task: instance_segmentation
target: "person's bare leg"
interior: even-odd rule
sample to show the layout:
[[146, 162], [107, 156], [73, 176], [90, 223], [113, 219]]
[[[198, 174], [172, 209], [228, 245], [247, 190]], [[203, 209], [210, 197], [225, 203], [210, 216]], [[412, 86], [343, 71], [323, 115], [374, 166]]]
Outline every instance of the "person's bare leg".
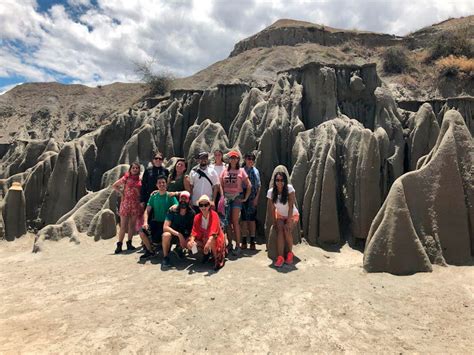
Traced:
[[231, 212], [231, 216], [233, 228], [234, 229], [235, 239], [237, 246], [240, 246], [241, 236], [240, 226], [239, 222], [240, 210], [239, 208], [233, 208]]
[[256, 237], [256, 222], [254, 221], [247, 221], [248, 228], [249, 232], [249, 236], [252, 237]]
[[284, 235], [284, 222], [281, 220], [277, 220], [277, 248], [278, 256], [283, 256], [284, 254], [284, 248], [285, 244]]
[[241, 239], [242, 243], [247, 243], [250, 241], [249, 234], [248, 223], [247, 221], [243, 221], [239, 223], [241, 232]]
[[142, 240], [143, 243], [147, 249], [147, 250], [151, 252], [152, 251], [152, 247], [149, 239], [141, 230], [139, 234], [139, 235]]
[[127, 227], [128, 233], [128, 241], [132, 241], [133, 236], [135, 231], [136, 218], [138, 217], [134, 216], [129, 216], [128, 219], [128, 229]]
[[289, 252], [292, 252], [293, 244], [293, 236], [292, 234], [294, 226], [294, 223], [286, 221], [287, 225], [284, 229], [284, 232], [286, 244]]
[[162, 242], [163, 256], [166, 257], [167, 257], [170, 251], [171, 246], [171, 242], [172, 236], [169, 232], [164, 232], [162, 235]]
[[126, 216], [121, 216], [120, 224], [120, 228], [119, 232], [118, 239], [119, 242], [123, 242], [127, 229], [128, 219], [130, 217]]
[[232, 242], [234, 238], [235, 241], [235, 237], [233, 235], [232, 227], [229, 220], [229, 225], [226, 227], [227, 233], [226, 232], [227, 237], [228, 245], [232, 246]]

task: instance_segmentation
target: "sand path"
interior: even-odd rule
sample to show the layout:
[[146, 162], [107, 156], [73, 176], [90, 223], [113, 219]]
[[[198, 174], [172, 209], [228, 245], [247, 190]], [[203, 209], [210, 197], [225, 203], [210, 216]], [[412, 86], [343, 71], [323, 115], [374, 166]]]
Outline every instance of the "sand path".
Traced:
[[406, 352], [471, 353], [474, 340], [474, 267], [435, 267], [433, 273], [400, 277], [387, 274], [367, 274], [361, 269], [362, 254], [347, 247], [336, 253], [303, 245], [296, 247], [295, 253], [302, 260], [292, 269], [286, 266], [282, 273], [271, 268], [262, 245], [260, 251], [230, 262], [218, 273], [211, 272], [210, 267], [181, 262], [177, 268], [164, 272], [160, 270], [159, 258], [145, 264], [137, 263], [140, 253], [113, 255], [114, 240], [95, 242], [84, 236], [79, 246], [65, 240], [48, 243], [47, 251], [31, 254], [32, 235], [13, 242], [0, 241], [0, 352], [139, 352], [195, 353], [276, 352]]

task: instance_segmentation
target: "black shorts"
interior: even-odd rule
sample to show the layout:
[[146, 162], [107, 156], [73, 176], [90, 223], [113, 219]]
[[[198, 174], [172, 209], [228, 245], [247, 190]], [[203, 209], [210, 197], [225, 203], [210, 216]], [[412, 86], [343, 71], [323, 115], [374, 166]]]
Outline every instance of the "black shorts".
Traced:
[[253, 205], [253, 198], [252, 200], [248, 200], [242, 204], [241, 220], [244, 221], [256, 221], [257, 209]]
[[161, 244], [162, 240], [163, 228], [164, 222], [159, 222], [153, 220], [149, 222], [149, 230], [146, 230], [142, 228], [143, 233], [149, 237], [154, 244]]

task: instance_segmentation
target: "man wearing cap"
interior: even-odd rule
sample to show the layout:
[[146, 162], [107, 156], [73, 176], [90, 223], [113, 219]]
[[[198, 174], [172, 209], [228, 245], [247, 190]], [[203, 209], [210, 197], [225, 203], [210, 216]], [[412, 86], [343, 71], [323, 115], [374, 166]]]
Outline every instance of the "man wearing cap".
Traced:
[[192, 204], [197, 214], [199, 211], [197, 201], [203, 194], [209, 197], [211, 201], [211, 205], [213, 205], [219, 190], [219, 178], [215, 169], [209, 166], [208, 153], [206, 152], [199, 152], [198, 157], [199, 165], [191, 170], [190, 176], [190, 180], [192, 189]]
[[144, 209], [149, 199], [152, 192], [155, 191], [158, 176], [164, 175], [167, 179], [170, 171], [162, 166], [163, 160], [163, 154], [156, 150], [153, 155], [152, 161], [152, 165], [145, 170], [142, 178], [142, 182], [140, 196], [140, 203]]
[[167, 213], [163, 228], [162, 243], [164, 257], [161, 265], [163, 269], [171, 266], [169, 255], [172, 242], [177, 244], [175, 251], [180, 257], [183, 249], [187, 247], [187, 241], [192, 229], [195, 213], [189, 204], [190, 200], [190, 193], [187, 191], [182, 191], [179, 196], [179, 204], [171, 207]]

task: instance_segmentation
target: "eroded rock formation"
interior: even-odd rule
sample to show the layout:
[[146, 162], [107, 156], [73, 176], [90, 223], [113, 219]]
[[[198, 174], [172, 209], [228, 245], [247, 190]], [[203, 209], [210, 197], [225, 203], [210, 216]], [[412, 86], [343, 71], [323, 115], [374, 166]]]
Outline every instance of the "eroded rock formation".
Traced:
[[474, 147], [472, 137], [462, 117], [458, 112], [451, 110], [445, 114], [440, 132], [435, 145], [428, 155], [420, 159], [419, 168], [400, 177], [392, 186], [386, 200], [374, 220], [369, 233], [364, 255], [364, 268], [371, 272], [388, 272], [396, 274], [432, 271], [432, 264], [460, 264], [468, 262], [474, 253], [473, 207], [474, 199], [474, 191], [472, 171]]

